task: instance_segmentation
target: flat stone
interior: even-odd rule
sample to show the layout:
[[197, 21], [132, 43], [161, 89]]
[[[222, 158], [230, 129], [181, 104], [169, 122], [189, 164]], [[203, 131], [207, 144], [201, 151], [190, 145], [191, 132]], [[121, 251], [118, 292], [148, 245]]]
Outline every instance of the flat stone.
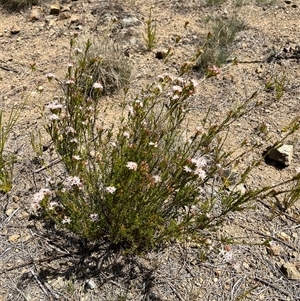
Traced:
[[19, 234], [15, 234], [8, 237], [9, 242], [13, 243], [19, 241], [17, 240], [21, 237], [20, 236]]
[[267, 247], [267, 251], [270, 255], [275, 256], [280, 256], [282, 250], [280, 245], [273, 243], [269, 243], [271, 244]]
[[244, 195], [246, 192], [246, 188], [244, 184], [242, 183], [241, 183], [237, 185], [232, 185], [228, 187], [229, 191], [233, 192], [234, 193], [239, 193], [240, 195]]
[[280, 269], [285, 276], [289, 279], [294, 280], [300, 280], [300, 274], [295, 265], [289, 262], [283, 263]]
[[281, 147], [277, 148], [271, 149], [268, 155], [268, 158], [277, 162], [284, 165], [284, 166], [288, 166], [291, 164], [293, 153], [293, 145], [282, 145]]
[[76, 15], [72, 15], [70, 19], [70, 23], [72, 24], [76, 24], [77, 25], [81, 24], [82, 21], [81, 21], [80, 17]]
[[60, 11], [60, 4], [59, 2], [55, 2], [57, 3], [52, 4], [50, 8], [50, 14], [53, 15], [59, 15]]
[[122, 22], [124, 28], [127, 27], [136, 26], [141, 24], [141, 21], [136, 17], [126, 17], [128, 18], [124, 18], [123, 17]]
[[30, 13], [29, 19], [31, 20], [29, 21], [34, 21], [39, 20], [41, 19], [41, 15], [42, 15], [41, 9], [37, 8], [33, 8]]
[[63, 12], [59, 15], [59, 19], [61, 20], [65, 20], [71, 18], [71, 13], [70, 13], [66, 11], [64, 12]]
[[18, 34], [20, 31], [20, 27], [18, 25], [14, 24], [12, 27], [10, 32], [12, 33], [10, 34]]

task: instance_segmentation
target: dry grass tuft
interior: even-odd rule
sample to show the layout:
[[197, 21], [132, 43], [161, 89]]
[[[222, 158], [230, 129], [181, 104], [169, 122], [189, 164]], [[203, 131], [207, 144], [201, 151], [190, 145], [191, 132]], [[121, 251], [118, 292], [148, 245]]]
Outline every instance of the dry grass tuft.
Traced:
[[110, 94], [126, 86], [130, 83], [132, 72], [132, 67], [128, 59], [119, 45], [111, 39], [98, 37], [86, 34], [78, 41], [77, 47], [80, 49], [84, 49], [88, 40], [91, 44], [87, 52], [82, 53], [77, 57], [82, 58], [85, 54], [88, 64], [87, 69], [87, 74], [92, 77], [93, 82], [100, 82], [104, 88], [103, 91], [104, 94]]

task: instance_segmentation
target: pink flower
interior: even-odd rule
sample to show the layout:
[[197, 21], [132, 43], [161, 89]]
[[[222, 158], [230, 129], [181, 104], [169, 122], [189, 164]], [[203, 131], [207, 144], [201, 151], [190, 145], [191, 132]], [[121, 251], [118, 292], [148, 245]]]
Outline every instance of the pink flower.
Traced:
[[178, 85], [174, 85], [172, 88], [172, 89], [174, 93], [179, 92], [179, 93], [182, 92], [182, 87]]
[[34, 194], [33, 199], [31, 206], [33, 209], [35, 211], [40, 208], [40, 202], [47, 196], [51, 196], [52, 194], [51, 190], [43, 188], [44, 189], [40, 189], [40, 191]]
[[138, 164], [134, 162], [130, 161], [129, 161], [126, 166], [128, 169], [136, 171], [138, 166]]
[[197, 168], [202, 168], [207, 166], [207, 160], [203, 157], [194, 157], [196, 158], [192, 158], [191, 161], [191, 162], [195, 164]]
[[46, 106], [47, 110], [48, 109], [53, 113], [57, 113], [61, 111], [63, 107], [63, 105], [62, 104], [58, 104], [52, 103]]
[[49, 82], [54, 78], [55, 78], [55, 75], [52, 73], [47, 73], [46, 76], [47, 77]]
[[81, 191], [83, 188], [83, 186], [79, 177], [75, 176], [68, 176], [64, 182], [64, 187], [66, 187], [68, 189], [72, 188], [73, 186], [77, 186]]

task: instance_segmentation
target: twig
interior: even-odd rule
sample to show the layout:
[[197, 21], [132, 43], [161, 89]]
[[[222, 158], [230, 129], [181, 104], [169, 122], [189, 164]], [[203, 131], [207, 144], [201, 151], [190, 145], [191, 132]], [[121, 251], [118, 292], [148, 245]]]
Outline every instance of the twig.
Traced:
[[236, 223], [238, 226], [247, 230], [251, 231], [260, 235], [269, 239], [271, 239], [278, 242], [283, 244], [284, 245], [297, 252], [299, 250], [293, 246], [276, 237], [266, 234], [262, 233], [262, 232], [249, 227], [247, 225], [243, 224]]
[[28, 266], [32, 264], [37, 264], [49, 261], [57, 260], [62, 258], [67, 257], [74, 256], [74, 254], [61, 254], [55, 256], [38, 259], [34, 260], [34, 259], [18, 265], [14, 266], [10, 268], [5, 269], [1, 271], [0, 270], [0, 275], [23, 267]]
[[30, 271], [34, 278], [37, 282], [43, 292], [48, 296], [49, 296], [49, 294], [47, 290], [46, 290], [38, 277], [34, 272], [35, 271], [31, 270]]
[[58, 158], [55, 159], [47, 165], [36, 170], [34, 170], [34, 173], [37, 173], [44, 170], [57, 164], [60, 162], [61, 162], [62, 159]]
[[18, 71], [4, 66], [0, 66], [0, 69], [2, 69], [6, 71], [14, 71], [12, 72], [18, 73]]
[[170, 287], [179, 300], [180, 300], [184, 301], [185, 299], [184, 300], [180, 294], [172, 284], [168, 281], [167, 282], [167, 283]]
[[[263, 279], [256, 277], [255, 276], [254, 280], [259, 282], [276, 290], [280, 292], [289, 297], [290, 297], [290, 293], [285, 290], [280, 288], [269, 282]], [[292, 296], [296, 298], [295, 300], [300, 300], [300, 297]]]
[[5, 224], [6, 222], [7, 224], [16, 213], [20, 208], [19, 208], [15, 209], [15, 211], [5, 220]]

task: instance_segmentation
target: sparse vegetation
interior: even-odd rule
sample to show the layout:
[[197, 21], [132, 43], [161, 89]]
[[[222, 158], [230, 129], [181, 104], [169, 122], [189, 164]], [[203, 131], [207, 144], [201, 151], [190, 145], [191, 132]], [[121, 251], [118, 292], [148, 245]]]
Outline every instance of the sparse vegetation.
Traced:
[[207, 38], [203, 46], [200, 54], [196, 62], [196, 68], [197, 68], [203, 71], [207, 70], [208, 67], [216, 66], [219, 67], [225, 63], [230, 54], [230, 48], [232, 44], [237, 33], [244, 28], [244, 22], [234, 16], [234, 17], [223, 19], [225, 18], [218, 18], [212, 21], [212, 32], [208, 34]]
[[279, 75], [274, 76], [269, 80], [266, 82], [265, 87], [266, 91], [274, 91], [275, 93], [275, 97], [276, 101], [278, 101], [283, 97], [287, 84], [287, 79], [285, 74], [281, 75], [283, 76], [277, 76]]
[[[89, 68], [88, 52], [93, 45], [88, 41], [84, 50], [85, 54], [78, 64], [68, 67], [68, 73], [63, 85], [65, 95], [59, 102], [48, 105], [49, 112], [47, 130], [68, 174], [62, 181], [51, 179], [51, 187], [42, 188], [35, 196], [33, 207], [40, 210], [62, 227], [66, 228], [88, 241], [96, 241], [102, 238], [108, 239], [112, 245], [119, 246], [130, 251], [145, 251], [177, 239], [182, 239], [188, 235], [198, 240], [204, 240], [203, 235], [207, 230], [214, 231], [228, 213], [243, 210], [258, 197], [265, 198], [269, 195], [276, 196], [283, 193], [275, 193], [275, 188], [290, 182], [299, 185], [299, 178], [294, 178], [272, 187], [263, 187], [242, 193], [234, 188], [229, 189], [245, 182], [252, 170], [259, 164], [262, 159], [251, 163], [245, 171], [240, 174], [238, 183], [232, 182], [231, 172], [224, 172], [237, 164], [245, 154], [234, 156], [235, 152], [227, 152], [223, 149], [224, 139], [221, 134], [233, 122], [261, 104], [255, 100], [256, 92], [246, 101], [229, 112], [220, 124], [208, 125], [203, 121], [201, 128], [197, 129], [192, 136], [186, 138], [182, 126], [190, 109], [189, 98], [195, 93], [196, 83], [193, 79], [174, 78], [169, 75], [161, 76], [158, 82], [150, 85], [134, 100], [127, 103], [117, 128], [114, 123], [107, 127], [98, 121], [98, 106], [101, 102], [103, 88], [100, 82], [87, 82], [88, 89], [83, 89], [81, 83], [86, 80], [87, 68]], [[295, 132], [300, 125], [296, 124], [290, 127], [287, 136]], [[232, 36], [226, 38], [222, 36], [226, 44]], [[214, 194], [208, 193], [213, 188]], [[295, 198], [293, 193], [289, 198]]]
[[152, 18], [152, 9], [150, 9], [148, 18], [146, 22], [145, 32], [143, 35], [146, 47], [149, 51], [153, 50], [155, 48], [158, 41], [158, 39], [156, 33], [156, 24], [154, 20]]
[[123, 52], [118, 44], [111, 39], [98, 37], [86, 34], [79, 40], [77, 42], [72, 49], [76, 54], [73, 58], [75, 63], [84, 64], [81, 67], [85, 73], [80, 75], [80, 83], [77, 83], [87, 94], [89, 90], [92, 94], [92, 84], [100, 81], [103, 88], [102, 93], [105, 94], [110, 94], [119, 89], [127, 86], [130, 82], [132, 71], [132, 67], [128, 59]]
[[15, 156], [6, 149], [6, 145], [10, 134], [19, 117], [20, 109], [13, 108], [10, 113], [9, 117], [6, 123], [3, 120], [3, 113], [1, 109], [0, 114], [0, 191], [5, 193], [10, 191], [12, 187], [13, 179], [13, 169], [15, 160]]

